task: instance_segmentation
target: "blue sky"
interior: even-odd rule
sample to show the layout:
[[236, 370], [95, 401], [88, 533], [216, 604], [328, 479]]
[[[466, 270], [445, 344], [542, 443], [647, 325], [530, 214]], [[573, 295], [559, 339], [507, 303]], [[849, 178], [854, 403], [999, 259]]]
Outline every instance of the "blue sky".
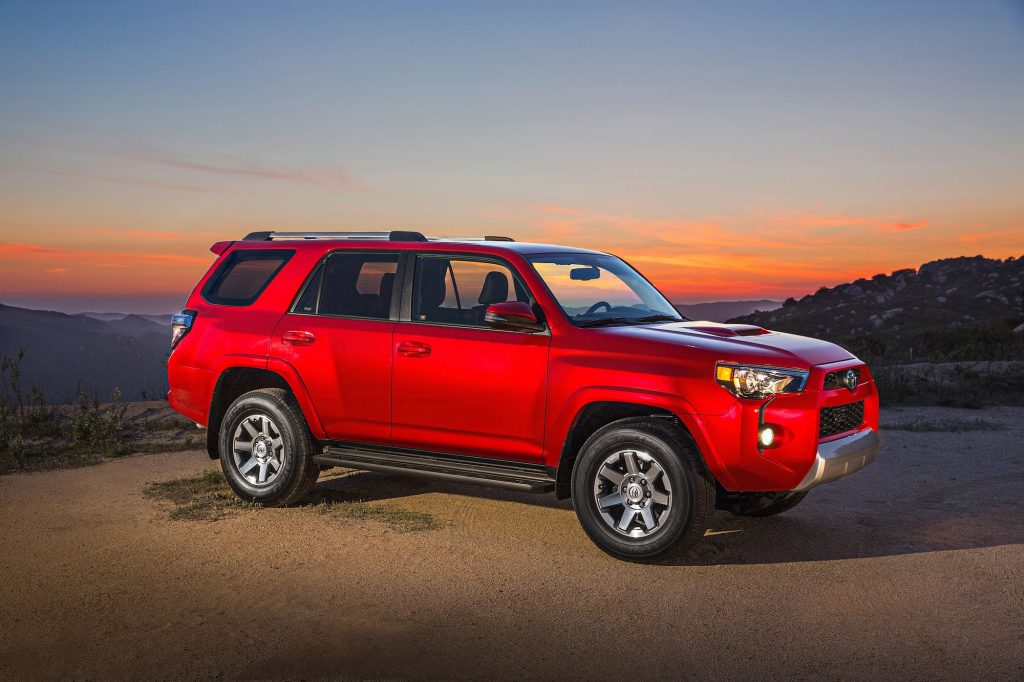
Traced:
[[[133, 254], [170, 254], [164, 274], [134, 294], [171, 297], [201, 274], [203, 249], [216, 237], [231, 238], [258, 227], [383, 229], [398, 226], [433, 232], [503, 232], [615, 250], [645, 268], [676, 300], [794, 295], [850, 277], [972, 251], [1001, 256], [1024, 253], [1024, 78], [1024, 9], [1016, 2], [589, 3], [212, 2], [56, 3], [0, 1], [0, 279], [1, 287], [23, 298], [133, 295]], [[104, 273], [88, 269], [89, 260], [110, 260]]]

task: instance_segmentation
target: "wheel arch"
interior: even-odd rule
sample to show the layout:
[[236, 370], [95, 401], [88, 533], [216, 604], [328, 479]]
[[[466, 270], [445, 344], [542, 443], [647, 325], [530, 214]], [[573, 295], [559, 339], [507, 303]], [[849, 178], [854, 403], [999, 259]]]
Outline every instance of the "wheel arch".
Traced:
[[637, 417], [652, 417], [668, 420], [689, 436], [694, 441], [699, 457], [704, 458], [703, 448], [690, 427], [677, 413], [665, 407], [645, 403], [611, 400], [596, 400], [585, 404], [577, 411], [565, 435], [555, 473], [555, 492], [558, 499], [564, 499], [571, 496], [572, 475], [577, 459], [584, 444], [596, 431], [611, 423], [625, 419]]
[[278, 361], [283, 368], [276, 364], [267, 369], [249, 366], [235, 366], [224, 368], [218, 376], [211, 398], [207, 429], [207, 452], [211, 459], [217, 459], [219, 455], [219, 432], [223, 417], [229, 407], [239, 396], [251, 391], [264, 388], [278, 388], [288, 391], [294, 398], [314, 438], [323, 440], [324, 436], [320, 422], [313, 410], [312, 403], [298, 375], [285, 363]]

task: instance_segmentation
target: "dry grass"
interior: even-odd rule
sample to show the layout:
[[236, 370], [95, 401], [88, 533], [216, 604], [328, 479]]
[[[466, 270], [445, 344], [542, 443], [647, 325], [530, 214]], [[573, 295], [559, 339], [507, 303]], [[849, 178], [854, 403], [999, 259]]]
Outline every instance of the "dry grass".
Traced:
[[169, 518], [177, 520], [196, 520], [213, 521], [233, 515], [243, 510], [259, 508], [259, 505], [248, 503], [238, 498], [230, 488], [219, 471], [211, 470], [195, 476], [147, 484], [143, 493], [148, 497], [166, 500], [174, 505]]
[[[228, 485], [220, 471], [212, 470], [195, 476], [147, 484], [143, 492], [147, 497], [169, 501], [174, 505], [169, 515], [173, 520], [214, 521], [241, 513], [274, 513], [269, 509], [264, 509], [257, 503], [249, 503], [239, 499]], [[323, 494], [309, 502], [298, 506], [298, 510], [314, 513], [341, 520], [369, 521], [381, 523], [398, 532], [421, 532], [440, 528], [444, 525], [431, 515], [386, 504], [371, 503], [358, 500], [339, 500]]]

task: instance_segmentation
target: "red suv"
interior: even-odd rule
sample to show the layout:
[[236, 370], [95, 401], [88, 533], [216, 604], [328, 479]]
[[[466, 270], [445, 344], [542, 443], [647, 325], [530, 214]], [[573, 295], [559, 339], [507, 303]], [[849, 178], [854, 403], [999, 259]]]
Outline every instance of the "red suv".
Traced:
[[218, 258], [175, 318], [169, 367], [170, 405], [208, 430], [208, 450], [240, 497], [270, 506], [294, 503], [310, 490], [322, 468], [338, 466], [493, 485], [572, 498], [581, 524], [594, 543], [614, 556], [642, 561], [700, 539], [715, 507], [748, 516], [769, 516], [796, 506], [814, 486], [854, 473], [878, 455], [878, 397], [868, 368], [845, 350], [830, 343], [750, 326], [688, 321], [639, 272], [614, 255], [574, 248], [521, 243], [502, 237], [428, 239], [416, 232], [364, 233], [256, 233], [211, 247]]

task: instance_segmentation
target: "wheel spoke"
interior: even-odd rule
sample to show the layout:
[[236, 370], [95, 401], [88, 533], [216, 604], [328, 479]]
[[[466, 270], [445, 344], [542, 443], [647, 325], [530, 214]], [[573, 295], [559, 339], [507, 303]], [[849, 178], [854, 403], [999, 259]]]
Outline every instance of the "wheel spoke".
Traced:
[[622, 505], [623, 501], [619, 492], [616, 491], [598, 499], [599, 508], [604, 509], [616, 505]]
[[631, 475], [638, 475], [640, 472], [635, 452], [624, 452], [622, 456], [628, 473]]
[[275, 451], [283, 447], [283, 438], [279, 436], [275, 438], [272, 438], [271, 442], [273, 447]]
[[260, 434], [270, 438], [269, 427], [270, 421], [267, 417], [263, 416], [261, 419], [261, 423]]
[[247, 419], [242, 422], [242, 425], [252, 439], [255, 439], [259, 434], [254, 428], [251, 423], [251, 419]]
[[233, 444], [234, 450], [237, 452], [252, 452], [252, 442], [243, 442], [236, 439]]
[[619, 530], [626, 531], [632, 522], [636, 514], [636, 510], [628, 506], [626, 506], [617, 526]]
[[659, 478], [662, 473], [662, 470], [656, 464], [652, 462], [647, 472], [643, 473], [645, 477], [648, 482], [648, 485], [653, 485], [655, 481]]
[[657, 526], [656, 522], [653, 515], [652, 508], [648, 505], [643, 508], [640, 512], [641, 518], [645, 526], [648, 531], [654, 530]]
[[259, 463], [258, 482], [261, 483], [265, 483], [267, 478], [268, 468], [269, 461], [264, 461]]
[[260, 463], [256, 457], [251, 457], [247, 462], [239, 467], [239, 472], [244, 476], [252, 469]]
[[604, 479], [617, 486], [621, 484], [625, 476], [625, 475], [606, 465], [599, 472], [599, 476]]
[[652, 490], [652, 495], [651, 499], [653, 503], [665, 506], [669, 505], [669, 497], [667, 494], [657, 490]]
[[272, 465], [275, 471], [279, 471], [281, 468], [281, 464], [279, 460], [275, 457], [268, 458], [268, 463]]

